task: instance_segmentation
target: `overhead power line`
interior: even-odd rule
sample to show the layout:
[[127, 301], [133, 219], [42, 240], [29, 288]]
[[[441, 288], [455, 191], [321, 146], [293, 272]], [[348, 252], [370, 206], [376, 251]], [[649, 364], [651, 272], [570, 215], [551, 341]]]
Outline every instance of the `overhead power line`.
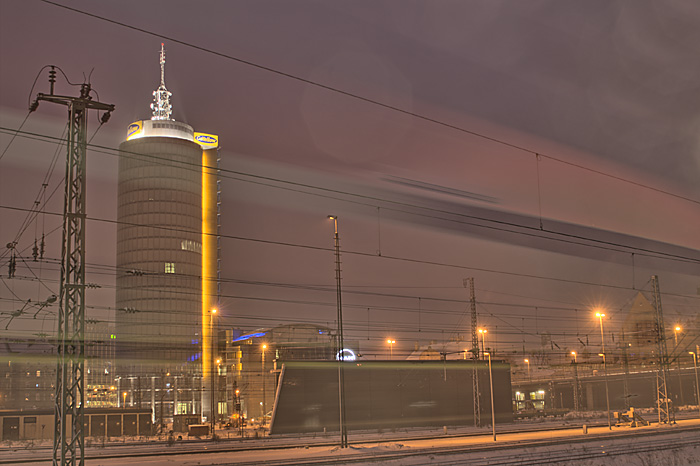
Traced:
[[[463, 270], [491, 273], [526, 278], [589, 286], [626, 290], [636, 290], [628, 286], [624, 286], [570, 279], [507, 271], [427, 260], [398, 256], [386, 255], [378, 256], [373, 253], [358, 251], [344, 250], [342, 254], [376, 259], [445, 267]], [[239, 240], [262, 244], [290, 247], [326, 252], [333, 252], [332, 248], [297, 243], [268, 240], [230, 235], [217, 235], [223, 239]], [[182, 231], [176, 228], [158, 227], [141, 224], [98, 218], [87, 216], [86, 220], [106, 223], [155, 228], [166, 231]], [[0, 209], [24, 211], [28, 209], [0, 205]], [[60, 216], [62, 214], [47, 212], [47, 214]]]
[[169, 36], [138, 27], [79, 9], [71, 7], [49, 0], [41, 0], [42, 2], [102, 21], [155, 37], [160, 40], [164, 39], [198, 51], [206, 53], [265, 71], [286, 78], [329, 91], [387, 109], [447, 128], [536, 156], [544, 158], [632, 185], [700, 205], [700, 201], [645, 184], [578, 164], [516, 144], [453, 124], [449, 123], [415, 112], [407, 110], [325, 84], [231, 55]]
[[[494, 230], [568, 244], [613, 251], [623, 254], [633, 254], [654, 257], [660, 257], [700, 264], [700, 259], [645, 248], [629, 246], [624, 244], [555, 231], [513, 222], [509, 222], [429, 207], [362, 194], [260, 175], [214, 167], [206, 167], [193, 163], [175, 161], [162, 157], [126, 151], [99, 145], [87, 144], [93, 151], [112, 156], [131, 157], [154, 160], [173, 165], [173, 164], [199, 172], [204, 168], [208, 168], [219, 171], [221, 178], [241, 181], [254, 182], [250, 180], [240, 180], [239, 176], [313, 190], [318, 192], [298, 191], [308, 195], [331, 198], [347, 202], [355, 202], [351, 200], [329, 196], [319, 193], [327, 193], [355, 198], [374, 203], [369, 205], [377, 207], [376, 203], [380, 203], [383, 209], [419, 216], [438, 219], [485, 229]], [[52, 136], [20, 131], [19, 133], [30, 138], [53, 141], [58, 139]], [[263, 184], [265, 186], [281, 189], [288, 189], [283, 186]], [[8, 128], [0, 127], [0, 131], [13, 131]], [[438, 214], [436, 217], [420, 211]], [[453, 218], [446, 218], [438, 215], [448, 215]], [[415, 209], [419, 211], [405, 210], [401, 208]], [[472, 221], [485, 222], [486, 224], [470, 222]], [[578, 241], [586, 241], [591, 243], [583, 243]]]

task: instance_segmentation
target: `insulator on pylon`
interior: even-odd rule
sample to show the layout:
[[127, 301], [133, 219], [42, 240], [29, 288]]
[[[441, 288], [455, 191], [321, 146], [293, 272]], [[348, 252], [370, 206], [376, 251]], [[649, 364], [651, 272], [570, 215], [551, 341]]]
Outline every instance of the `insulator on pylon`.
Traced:
[[[54, 85], [56, 81], [56, 73], [55, 68], [52, 64], [49, 74], [50, 91], [50, 95], [54, 95]], [[38, 103], [37, 101], [37, 105], [38, 107]]]
[[8, 266], [8, 278], [14, 278], [16, 269], [16, 259], [14, 255], [15, 254], [13, 254], [10, 259]]

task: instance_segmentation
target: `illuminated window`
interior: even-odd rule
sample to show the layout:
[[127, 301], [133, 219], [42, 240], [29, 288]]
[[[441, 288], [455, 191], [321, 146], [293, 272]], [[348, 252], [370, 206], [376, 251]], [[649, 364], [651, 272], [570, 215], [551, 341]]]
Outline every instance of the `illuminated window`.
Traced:
[[168, 274], [174, 274], [175, 272], [175, 263], [166, 262], [165, 265], [165, 273]]
[[185, 250], [197, 253], [201, 253], [201, 243], [195, 241], [189, 240], [182, 240], [181, 243], [181, 250]]

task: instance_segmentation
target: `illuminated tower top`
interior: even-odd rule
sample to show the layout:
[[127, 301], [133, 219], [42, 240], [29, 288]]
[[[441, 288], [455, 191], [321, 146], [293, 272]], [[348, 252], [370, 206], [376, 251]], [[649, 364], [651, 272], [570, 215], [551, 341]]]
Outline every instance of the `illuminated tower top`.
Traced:
[[160, 85], [157, 90], [153, 92], [154, 102], [150, 104], [153, 112], [152, 120], [171, 120], [172, 107], [170, 103], [170, 96], [173, 94], [166, 89], [164, 79], [165, 54], [164, 47], [164, 43], [161, 43], [160, 59], [161, 75]]
[[127, 141], [145, 137], [163, 137], [183, 139], [197, 143], [205, 150], [218, 148], [218, 135], [194, 132], [193, 128], [188, 124], [171, 119], [172, 108], [170, 102], [171, 93], [165, 86], [164, 74], [165, 66], [165, 57], [164, 44], [161, 43], [160, 59], [161, 75], [160, 85], [157, 90], [153, 92], [154, 102], [150, 104], [153, 114], [150, 120], [139, 120], [130, 124], [127, 131]]

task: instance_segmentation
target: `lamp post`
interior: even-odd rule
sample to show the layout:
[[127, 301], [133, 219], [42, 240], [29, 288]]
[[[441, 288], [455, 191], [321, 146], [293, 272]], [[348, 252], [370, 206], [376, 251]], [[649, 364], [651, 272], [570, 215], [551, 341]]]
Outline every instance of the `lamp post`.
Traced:
[[240, 390], [236, 388], [235, 393], [235, 408], [238, 415], [238, 420], [239, 434], [243, 439], [243, 420], [241, 410], [240, 394]]
[[123, 397], [123, 408], [126, 408], [126, 401], [127, 393], [125, 390], [122, 395]]
[[696, 392], [697, 400], [699, 411], [700, 413], [700, 385], [698, 381], [698, 374], [697, 359], [700, 348], [696, 344], [696, 351], [694, 352], [689, 352], [693, 357], [694, 366], [696, 383]]
[[344, 373], [343, 369], [344, 351], [343, 321], [342, 316], [341, 270], [340, 242], [338, 230], [338, 216], [329, 214], [328, 218], [334, 221], [334, 240], [336, 271], [336, 288], [338, 339], [338, 375], [339, 397], [340, 448], [348, 448], [347, 429], [345, 415]]
[[213, 401], [214, 401], [213, 405], [215, 408], [213, 416], [215, 422], [219, 420], [219, 391], [218, 384], [221, 364], [222, 362], [221, 358], [217, 358], [215, 362], [216, 364], [213, 380], [216, 380], [216, 383], [214, 384]]
[[577, 358], [577, 354], [574, 350], [570, 353], [573, 357], [574, 371], [574, 411], [578, 412], [580, 408], [579, 403], [579, 381], [578, 377]]
[[265, 360], [265, 350], [267, 349], [267, 345], [263, 344], [261, 348], [261, 366], [262, 388], [263, 395], [261, 404], [262, 410], [262, 425], [265, 426], [266, 424], [265, 418], [266, 412], [266, 393]]
[[212, 309], [210, 313], [210, 349], [209, 353], [210, 357], [210, 418], [212, 437], [213, 439], [215, 436], [215, 382], [214, 359], [215, 338], [214, 333], [214, 317], [218, 311], [217, 309]]
[[483, 353], [488, 357], [488, 361], [489, 369], [491, 402], [492, 426], [492, 431], [494, 443], [496, 440], [495, 417], [494, 392], [493, 385], [491, 355], [490, 353]]
[[387, 342], [390, 346], [390, 360], [393, 360], [393, 345], [396, 343], [395, 340], [392, 339], [388, 339]]
[[609, 393], [607, 373], [606, 362], [606, 358], [605, 353], [600, 353], [599, 356], [603, 357], [604, 374], [606, 394], [606, 400], [607, 414], [609, 430], [611, 430], [610, 404], [609, 403]]
[[[681, 405], [685, 405], [682, 380], [681, 373], [680, 354], [676, 356], [678, 376], [679, 382], [679, 389], [680, 399]], [[674, 328], [674, 339], [675, 343], [674, 354], [678, 351], [678, 334], [682, 329], [678, 324]]]
[[485, 354], [485, 335], [487, 332], [487, 330], [482, 328], [479, 328], [478, 331], [482, 338], [482, 354]]
[[524, 361], [527, 365], [528, 371], [528, 378], [531, 382], [530, 362], [529, 359], [525, 358]]
[[605, 314], [600, 312], [596, 312], [595, 316], [599, 318], [600, 324], [601, 335], [602, 349], [602, 353], [605, 353], [604, 330], [603, 332], [603, 317], [605, 317]]

